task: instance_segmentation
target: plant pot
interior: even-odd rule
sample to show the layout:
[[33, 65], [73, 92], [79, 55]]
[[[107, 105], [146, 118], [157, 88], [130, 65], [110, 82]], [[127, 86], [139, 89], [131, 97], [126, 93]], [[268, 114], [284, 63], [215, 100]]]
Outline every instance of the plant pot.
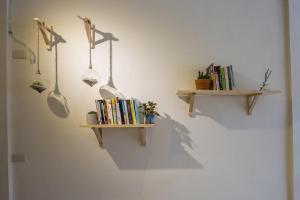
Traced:
[[154, 124], [155, 122], [155, 115], [146, 115], [146, 124]]
[[199, 79], [195, 80], [196, 89], [199, 90], [207, 90], [211, 89], [211, 80], [209, 79]]
[[87, 124], [98, 124], [97, 114], [87, 114], [86, 116], [86, 120]]

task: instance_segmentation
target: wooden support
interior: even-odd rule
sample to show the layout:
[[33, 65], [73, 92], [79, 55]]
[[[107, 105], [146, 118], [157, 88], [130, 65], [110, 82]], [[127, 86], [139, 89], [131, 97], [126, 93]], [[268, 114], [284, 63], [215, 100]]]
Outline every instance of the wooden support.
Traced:
[[247, 96], [247, 113], [248, 115], [252, 115], [252, 112], [257, 101], [260, 95], [256, 95], [252, 96]]
[[146, 146], [147, 142], [146, 133], [146, 128], [139, 128], [139, 132], [140, 142], [142, 146]]
[[190, 95], [189, 100], [189, 116], [192, 117], [193, 115], [193, 110], [195, 98], [195, 94], [194, 93]]
[[96, 136], [100, 147], [103, 148], [104, 144], [103, 139], [102, 129], [119, 128], [138, 128], [139, 134], [140, 145], [145, 146], [147, 145], [147, 139], [146, 128], [149, 128], [154, 127], [155, 124], [115, 124], [92, 124], [94, 125], [88, 124], [83, 124], [79, 126], [85, 128], [91, 128], [94, 132]]
[[92, 128], [92, 129], [94, 132], [98, 141], [100, 147], [103, 148], [103, 139], [102, 128]]

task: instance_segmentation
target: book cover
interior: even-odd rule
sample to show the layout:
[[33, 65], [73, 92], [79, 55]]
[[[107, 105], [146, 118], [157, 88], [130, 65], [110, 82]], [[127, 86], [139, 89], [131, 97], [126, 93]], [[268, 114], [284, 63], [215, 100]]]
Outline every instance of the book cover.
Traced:
[[229, 84], [229, 80], [228, 75], [227, 67], [224, 67], [224, 72], [225, 80], [226, 90], [230, 90]]
[[101, 113], [100, 109], [99, 100], [95, 100], [96, 108], [97, 117], [98, 123], [102, 124], [101, 123]]
[[215, 66], [215, 70], [217, 74], [219, 90], [223, 90], [222, 85], [221, 70], [221, 66]]
[[113, 124], [112, 110], [111, 101], [110, 99], [106, 99], [105, 101], [106, 101], [107, 110], [108, 118], [107, 117], [108, 124]]
[[119, 101], [120, 100], [116, 99], [116, 110], [117, 120], [117, 124], [122, 124], [121, 113], [121, 111]]
[[235, 84], [234, 73], [232, 65], [230, 65], [231, 76], [232, 82], [232, 88], [234, 89], [236, 87]]
[[136, 123], [139, 124], [140, 124], [139, 109], [140, 104], [138, 100], [136, 99], [133, 100], [135, 113]]
[[101, 115], [101, 123], [104, 124], [106, 123], [104, 109], [104, 104], [103, 100], [99, 100], [99, 103]]
[[232, 90], [232, 82], [231, 75], [231, 71], [229, 66], [227, 66], [228, 79], [229, 89], [230, 90]]
[[118, 99], [118, 102], [120, 110], [121, 122], [122, 124], [126, 124], [125, 119], [124, 112], [125, 112], [123, 108], [123, 103], [122, 102], [123, 100], [122, 99]]
[[221, 69], [221, 78], [222, 90], [226, 90], [225, 74], [225, 71], [223, 66]]
[[125, 124], [129, 124], [129, 120], [128, 116], [127, 105], [126, 100], [122, 100], [122, 105], [123, 103], [122, 107], [123, 105], [124, 114]]
[[129, 120], [129, 124], [133, 124], [132, 113], [131, 111], [130, 100], [126, 100], [127, 110], [127, 115]]
[[103, 100], [104, 104], [104, 108], [105, 118], [106, 119], [105, 123], [108, 124], [109, 122], [108, 106], [108, 104], [107, 100]]
[[130, 99], [130, 107], [132, 119], [133, 124], [136, 124], [135, 110], [134, 107], [133, 101], [134, 100]]
[[111, 99], [112, 114], [112, 120], [113, 124], [117, 124], [116, 108], [116, 100], [115, 99]]

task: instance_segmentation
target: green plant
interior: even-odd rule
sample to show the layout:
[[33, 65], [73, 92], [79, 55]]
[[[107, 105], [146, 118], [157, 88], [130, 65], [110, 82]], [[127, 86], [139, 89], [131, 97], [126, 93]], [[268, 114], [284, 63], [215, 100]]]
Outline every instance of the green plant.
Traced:
[[147, 103], [143, 103], [140, 107], [144, 108], [143, 109], [142, 113], [146, 116], [153, 115], [160, 116], [160, 115], [156, 110], [157, 103], [151, 102], [153, 101], [148, 101]]
[[88, 112], [88, 114], [97, 114], [97, 112], [95, 111], [92, 111]]
[[35, 80], [33, 83], [33, 85], [38, 86], [43, 86], [43, 83], [39, 81]]
[[204, 72], [198, 71], [198, 79], [210, 79], [210, 77], [208, 73], [204, 74]]

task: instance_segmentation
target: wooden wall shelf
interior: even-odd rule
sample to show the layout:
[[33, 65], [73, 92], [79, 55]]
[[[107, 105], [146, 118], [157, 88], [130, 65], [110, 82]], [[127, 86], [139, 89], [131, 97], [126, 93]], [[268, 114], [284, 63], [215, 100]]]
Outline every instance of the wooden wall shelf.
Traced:
[[245, 96], [247, 100], [247, 114], [251, 116], [254, 107], [257, 101], [259, 96], [266, 95], [271, 95], [276, 94], [282, 92], [278, 90], [266, 90], [262, 91], [250, 90], [246, 90], [238, 89], [236, 90], [229, 91], [205, 90], [178, 90], [177, 93], [178, 96], [187, 96], [189, 99], [189, 115], [192, 116], [195, 97], [200, 96]]
[[154, 124], [124, 124], [120, 125], [102, 124], [97, 124], [93, 125], [87, 124], [83, 124], [79, 126], [83, 128], [91, 128], [94, 132], [97, 138], [100, 147], [103, 148], [103, 138], [102, 129], [109, 128], [138, 128], [139, 130], [139, 134], [140, 142], [142, 146], [146, 146], [147, 142], [146, 132], [146, 128], [149, 128], [154, 127]]

